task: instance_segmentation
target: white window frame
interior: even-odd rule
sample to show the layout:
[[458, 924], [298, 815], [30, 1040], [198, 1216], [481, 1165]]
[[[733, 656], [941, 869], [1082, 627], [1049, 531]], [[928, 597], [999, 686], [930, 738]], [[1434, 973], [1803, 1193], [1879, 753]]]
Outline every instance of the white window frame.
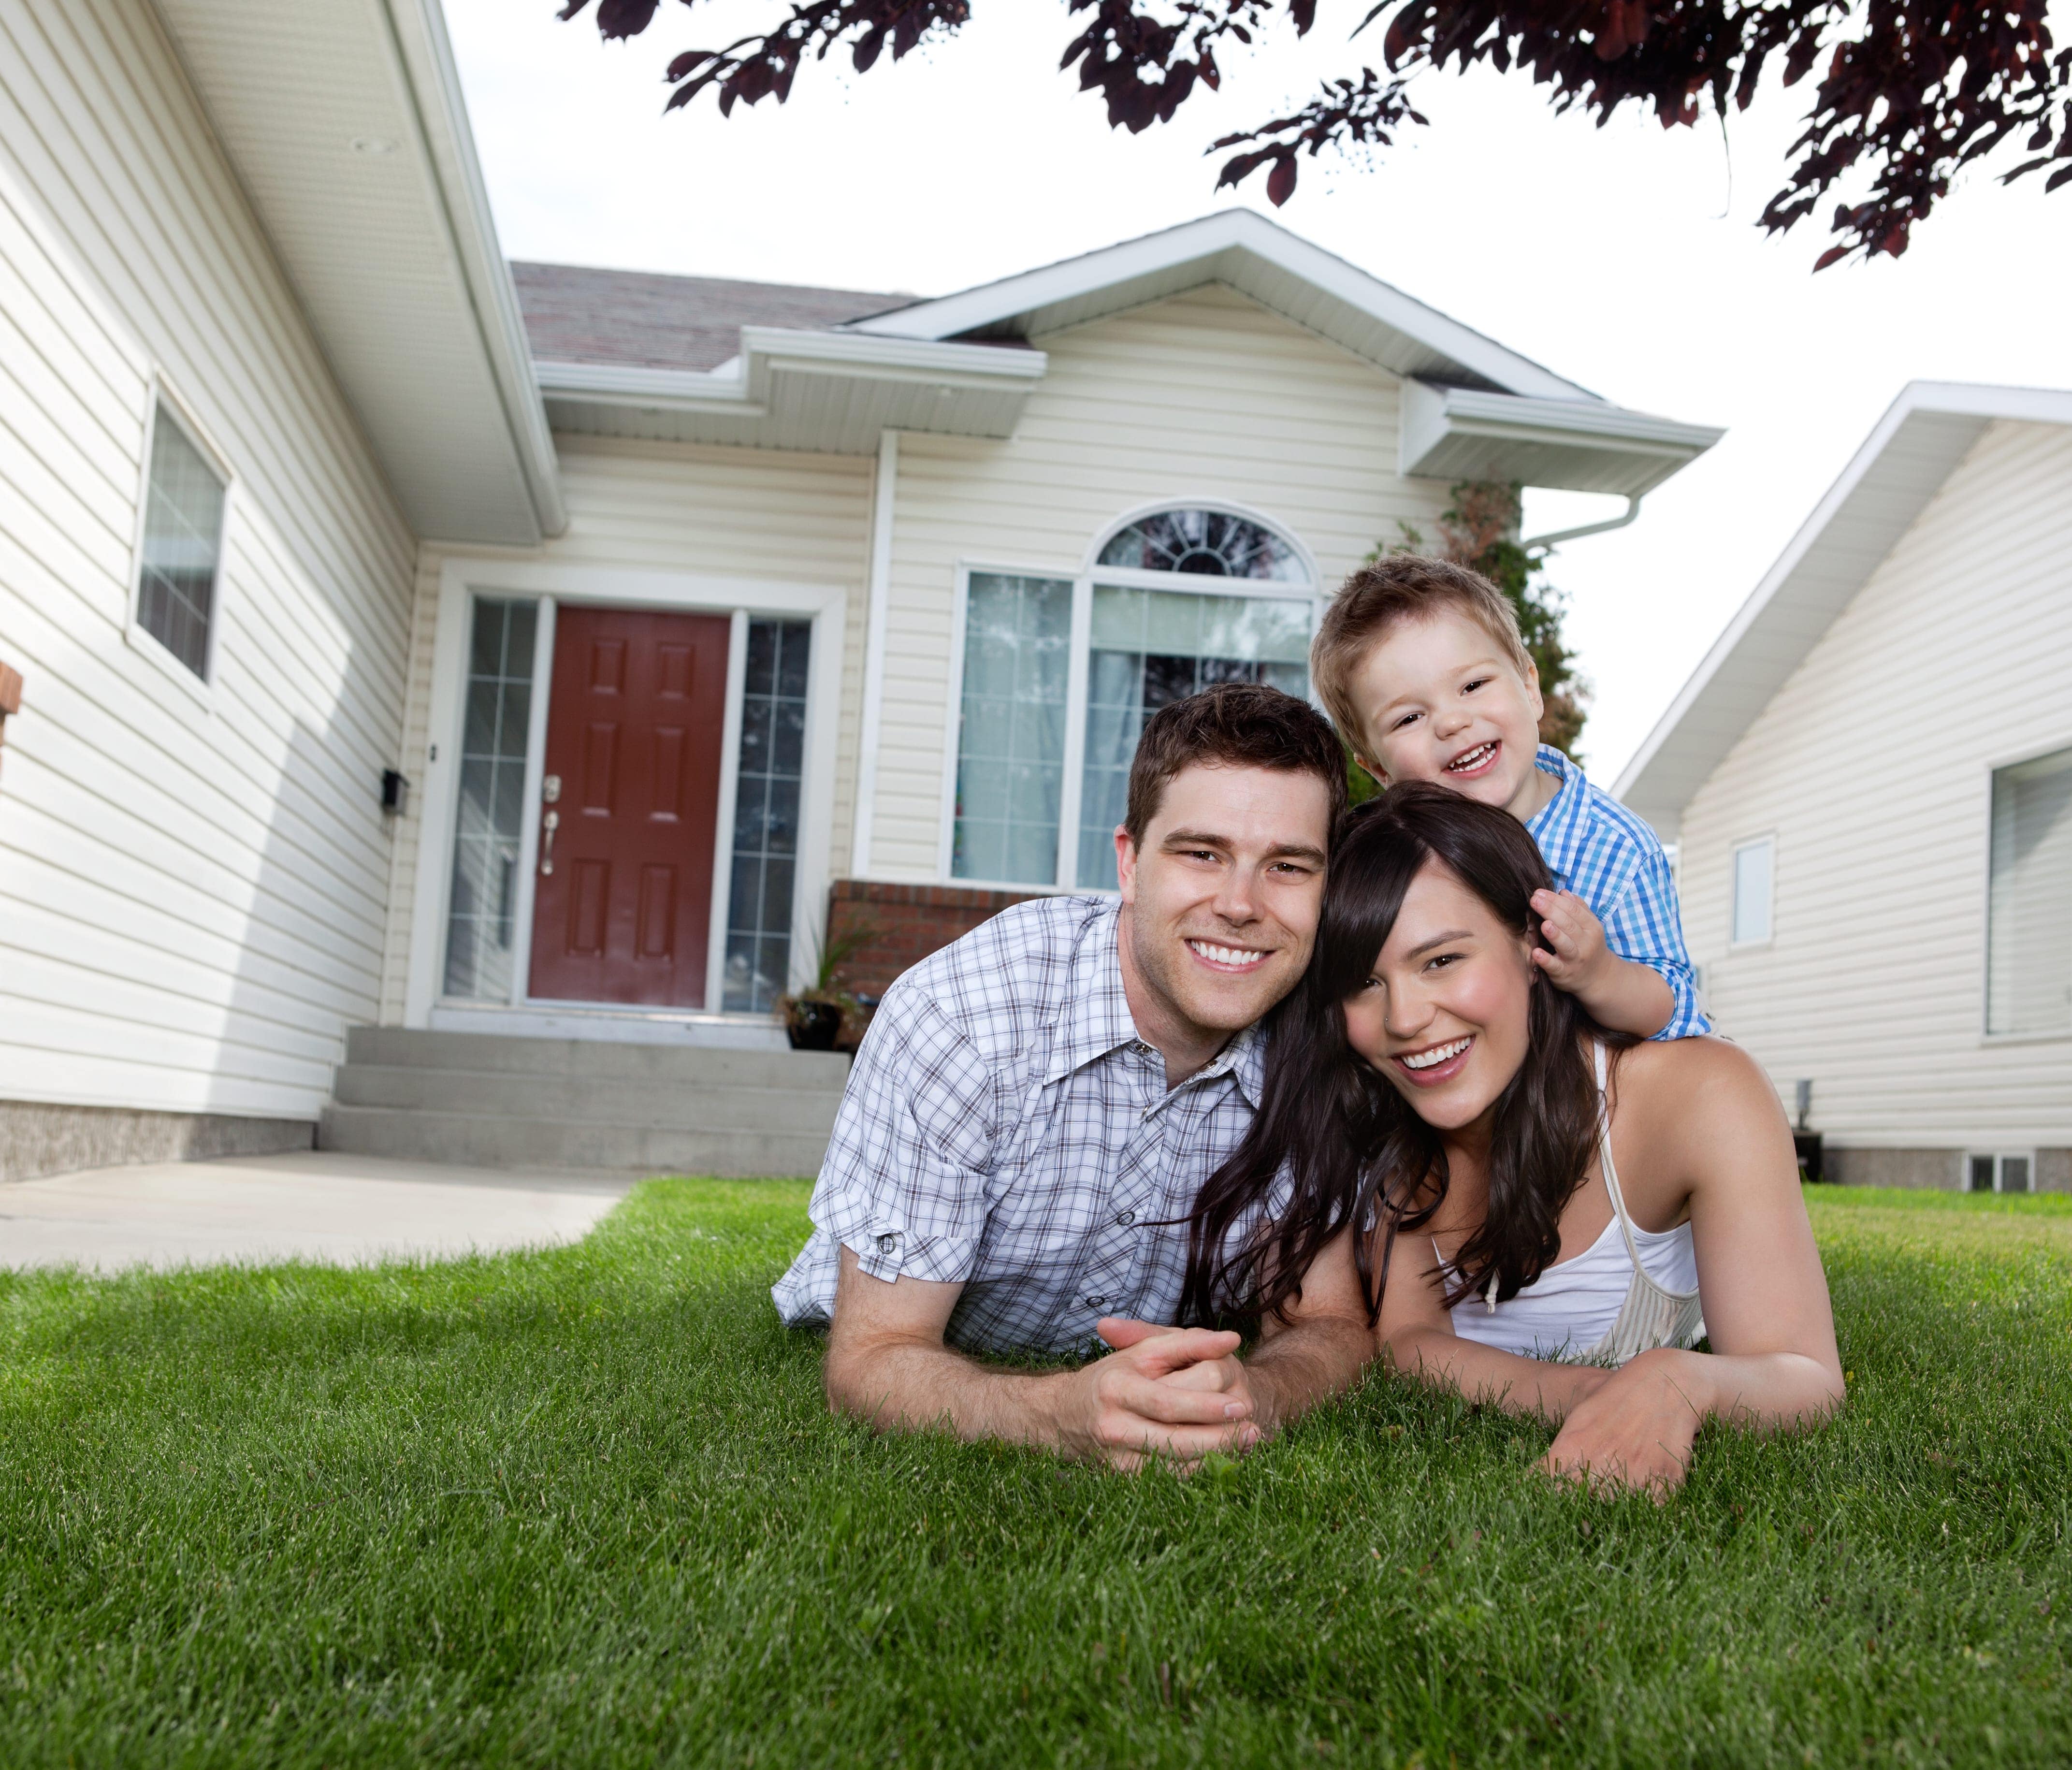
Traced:
[[[1777, 920], [1776, 871], [1777, 836], [1774, 829], [1740, 838], [1730, 846], [1728, 949], [1731, 952], [1751, 952], [1767, 948], [1774, 942]], [[1745, 941], [1737, 938], [1741, 857], [1745, 851], [1767, 845], [1768, 928], [1761, 937]]]
[[[788, 987], [808, 982], [824, 925], [832, 874], [832, 841], [847, 587], [667, 572], [465, 558], [446, 559], [442, 569], [423, 792], [417, 795], [419, 846], [405, 997], [404, 1024], [422, 1028], [449, 1015], [479, 1027], [490, 1016], [544, 1015], [592, 1013], [653, 1017], [658, 1011], [635, 1005], [534, 998], [528, 994], [541, 799], [557, 608], [574, 604], [726, 615], [731, 621], [706, 969], [706, 1005], [659, 1011], [670, 1016], [720, 1016], [731, 879], [747, 629], [751, 619], [809, 620], [812, 628]], [[525, 779], [528, 814], [521, 829], [519, 899], [514, 908], [512, 988], [508, 1002], [445, 998], [442, 989], [452, 880], [453, 850], [473, 610], [478, 598], [539, 600]], [[767, 1013], [734, 1013], [727, 1019], [769, 1024]]]
[[[1314, 557], [1287, 524], [1257, 510], [1215, 497], [1174, 496], [1134, 507], [1100, 530], [1076, 570], [972, 557], [959, 560], [956, 570], [936, 862], [937, 883], [957, 888], [1042, 895], [1067, 895], [1093, 889], [1076, 884], [1090, 662], [1092, 600], [1096, 584], [1262, 599], [1274, 598], [1309, 603], [1313, 631], [1326, 602]], [[966, 878], [953, 875], [956, 805], [970, 579], [975, 575], [1022, 577], [1071, 582], [1072, 591], [1058, 853], [1052, 881], [1046, 883]], [[1149, 517], [1174, 509], [1209, 509], [1257, 524], [1286, 542], [1308, 575], [1307, 581], [1223, 578], [1099, 566], [1099, 554], [1116, 534]]]
[[1992, 807], [1994, 778], [2000, 772], [2072, 747], [2072, 730], [2066, 730], [2047, 742], [1987, 759], [1982, 771], [1980, 788], [1980, 825], [1984, 834], [1980, 858], [1978, 899], [1980, 908], [1981, 943], [1978, 955], [1978, 1025], [1980, 1045], [1996, 1047], [2066, 1042], [2072, 1039], [2072, 1025], [2051, 1031], [1998, 1033], [1990, 1031], [1990, 985], [1992, 865]]
[[2028, 1185], [2021, 1192], [2009, 1196], [2032, 1196], [2037, 1193], [2037, 1151], [2033, 1149], [1976, 1149], [1966, 1151], [1961, 1171], [1962, 1188], [1967, 1195], [1974, 1192], [1971, 1183], [1972, 1164], [1978, 1161], [1990, 1161], [1993, 1166], [1992, 1193], [1996, 1196], [2008, 1193], [2005, 1183], [2005, 1163], [2012, 1159], [2027, 1163]]
[[[212, 705], [225, 609], [231, 538], [241, 486], [224, 452], [160, 370], [152, 372], [144, 414], [141, 454], [142, 467], [135, 508], [124, 632], [125, 642], [206, 708]], [[198, 675], [145, 626], [141, 619], [142, 583], [158, 414], [165, 411], [223, 483], [224, 502], [216, 570], [211, 585], [209, 623], [202, 673]]]

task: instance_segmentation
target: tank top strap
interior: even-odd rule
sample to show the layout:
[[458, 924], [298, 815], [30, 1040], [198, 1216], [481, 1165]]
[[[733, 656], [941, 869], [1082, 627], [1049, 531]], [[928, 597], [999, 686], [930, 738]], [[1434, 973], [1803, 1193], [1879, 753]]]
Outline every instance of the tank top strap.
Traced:
[[1601, 1040], [1593, 1043], [1594, 1067], [1598, 1093], [1601, 1170], [1612, 1206], [1636, 1274], [1644, 1273], [1638, 1248], [1622, 1196], [1612, 1151], [1606, 1049]]

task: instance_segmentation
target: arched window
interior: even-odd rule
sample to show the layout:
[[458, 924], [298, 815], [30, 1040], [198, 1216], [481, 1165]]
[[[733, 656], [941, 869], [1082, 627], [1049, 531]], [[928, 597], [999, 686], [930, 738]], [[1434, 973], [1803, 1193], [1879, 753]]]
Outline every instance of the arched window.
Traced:
[[1293, 548], [1284, 539], [1252, 519], [1215, 509], [1182, 508], [1160, 512], [1133, 523], [1114, 535], [1100, 550], [1100, 566], [1217, 577], [1304, 582], [1308, 577]]
[[1218, 682], [1262, 682], [1304, 698], [1308, 694], [1307, 651], [1317, 611], [1314, 578], [1298, 547], [1258, 520], [1231, 512], [1183, 504], [1133, 519], [1100, 545], [1094, 564], [1077, 579], [972, 570], [964, 585], [962, 692], [950, 871], [956, 878], [1112, 891], [1116, 883], [1112, 833], [1123, 816], [1129, 768], [1144, 722], [1161, 707]]

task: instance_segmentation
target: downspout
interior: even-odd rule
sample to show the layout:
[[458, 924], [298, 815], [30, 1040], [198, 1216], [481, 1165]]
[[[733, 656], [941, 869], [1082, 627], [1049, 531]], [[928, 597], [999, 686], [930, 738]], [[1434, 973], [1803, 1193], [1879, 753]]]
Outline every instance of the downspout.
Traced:
[[882, 733], [886, 626], [888, 623], [892, 536], [898, 468], [898, 432], [888, 429], [882, 431], [875, 477], [869, 570], [867, 626], [856, 804], [849, 876], [862, 879], [870, 871], [879, 747]]
[[1530, 554], [1536, 550], [1543, 554], [1561, 542], [1622, 528], [1632, 523], [1638, 517], [1642, 503], [1641, 496], [1628, 496], [1626, 509], [1622, 514], [1607, 520], [1535, 537], [1523, 541], [1521, 545]]

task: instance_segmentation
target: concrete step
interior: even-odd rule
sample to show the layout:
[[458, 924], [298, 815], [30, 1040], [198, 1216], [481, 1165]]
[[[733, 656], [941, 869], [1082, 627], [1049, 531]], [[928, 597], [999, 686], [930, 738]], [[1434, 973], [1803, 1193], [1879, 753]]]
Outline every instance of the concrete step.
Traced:
[[638, 1081], [682, 1086], [831, 1090], [838, 1094], [847, 1079], [849, 1059], [843, 1053], [757, 1050], [586, 1039], [543, 1039], [383, 1027], [356, 1027], [348, 1032], [347, 1065]]
[[475, 1071], [352, 1063], [337, 1071], [334, 1095], [339, 1105], [623, 1125], [634, 1129], [758, 1132], [775, 1128], [824, 1137], [831, 1130], [841, 1097], [841, 1087], [722, 1085], [664, 1077], [632, 1079], [534, 1072]]
[[691, 1130], [615, 1124], [601, 1121], [455, 1113], [333, 1104], [323, 1109], [318, 1146], [356, 1154], [482, 1167], [595, 1168], [654, 1175], [690, 1174], [741, 1177], [811, 1176], [825, 1153], [827, 1134], [790, 1130]]

